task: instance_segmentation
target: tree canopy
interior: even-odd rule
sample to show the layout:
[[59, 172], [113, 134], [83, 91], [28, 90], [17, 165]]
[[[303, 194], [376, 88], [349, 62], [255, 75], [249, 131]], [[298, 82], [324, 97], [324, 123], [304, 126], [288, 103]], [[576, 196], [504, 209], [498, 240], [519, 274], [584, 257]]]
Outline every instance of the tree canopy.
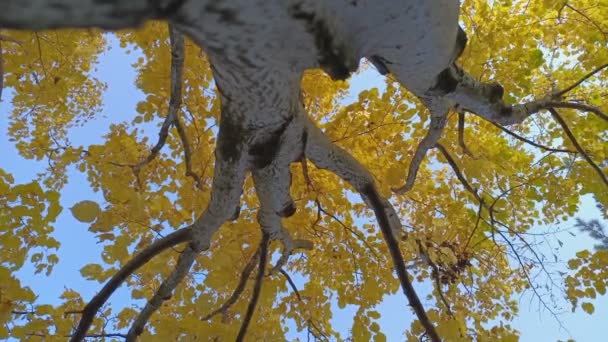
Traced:
[[[608, 3], [603, 0], [461, 1], [436, 0], [397, 6], [398, 1], [326, 1], [326, 8], [313, 1], [291, 1], [288, 9], [269, 0], [264, 17], [244, 1], [178, 1], [133, 1], [126, 5], [88, 1], [80, 5], [46, 8], [42, 0], [10, 1], [0, 16], [0, 99], [11, 98], [8, 135], [21, 157], [46, 163], [48, 168], [30, 183], [16, 184], [12, 175], [0, 168], [0, 338], [59, 340], [89, 338], [126, 340], [284, 340], [287, 321], [319, 340], [385, 341], [375, 307], [386, 295], [404, 291], [403, 312], [413, 309], [418, 318], [402, 326], [408, 340], [483, 341], [516, 341], [520, 333], [509, 324], [518, 314], [518, 295], [528, 290], [546, 312], [555, 313], [555, 296], [568, 299], [572, 309], [594, 314], [593, 299], [605, 294], [608, 283], [608, 250], [590, 246], [562, 265], [550, 266], [553, 255], [532, 241], [542, 225], [558, 225], [577, 215], [582, 196], [590, 195], [608, 220]], [[66, 286], [59, 305], [40, 302], [16, 274], [27, 264], [50, 277], [57, 277], [52, 268], [61, 261], [61, 242], [54, 239], [55, 221], [67, 208], [104, 247], [98, 262], [81, 268], [82, 278], [99, 282], [100, 291], [89, 299]], [[91, 73], [108, 44], [113, 34], [123, 49], [138, 52], [136, 87], [146, 95], [129, 114], [110, 113], [114, 124], [101, 128], [103, 143], [77, 146], [70, 141], [70, 131], [102, 116], [105, 85]], [[70, 169], [86, 175], [90, 187], [104, 198], [102, 202], [85, 199], [63, 209], [60, 198]], [[330, 323], [332, 303], [357, 306], [349, 337], [340, 335]], [[383, 84], [350, 97], [348, 76], [352, 73], [385, 73]], [[146, 306], [115, 307], [107, 300], [118, 287], [127, 286], [134, 300], [143, 299]], [[430, 296], [419, 299], [415, 287], [432, 286]], [[270, 19], [290, 30], [262, 30]], [[142, 132], [156, 126], [159, 140], [152, 140]], [[373, 28], [374, 20], [386, 20], [386, 25]], [[159, 6], [147, 13], [143, 7], [153, 3]]]

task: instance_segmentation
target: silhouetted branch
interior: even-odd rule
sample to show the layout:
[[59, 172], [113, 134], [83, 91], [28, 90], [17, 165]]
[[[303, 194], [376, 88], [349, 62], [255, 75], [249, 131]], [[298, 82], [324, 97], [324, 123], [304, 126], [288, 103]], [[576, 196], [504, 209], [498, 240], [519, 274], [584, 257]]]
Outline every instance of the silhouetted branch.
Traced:
[[592, 113], [604, 120], [608, 121], [608, 115], [601, 111], [599, 108], [585, 104], [581, 103], [571, 102], [548, 102], [548, 106], [555, 108], [569, 108]]
[[283, 269], [279, 269], [279, 271], [286, 279], [294, 292], [296, 295], [299, 301], [302, 301], [302, 298], [295, 284], [288, 273]]

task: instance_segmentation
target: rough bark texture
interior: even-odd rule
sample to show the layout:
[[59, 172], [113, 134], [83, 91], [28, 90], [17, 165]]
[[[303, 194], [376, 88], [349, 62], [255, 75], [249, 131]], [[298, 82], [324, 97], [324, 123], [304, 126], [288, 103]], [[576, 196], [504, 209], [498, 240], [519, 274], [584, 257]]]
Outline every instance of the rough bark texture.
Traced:
[[[258, 219], [264, 234], [283, 243], [284, 251], [275, 269], [280, 269], [295, 248], [311, 248], [309, 241], [293, 241], [282, 225], [282, 218], [292, 215], [296, 209], [290, 194], [290, 164], [307, 157], [319, 168], [328, 169], [352, 185], [375, 214], [388, 246], [405, 294], [432, 341], [440, 340], [410, 282], [395, 234], [402, 234], [400, 219], [388, 200], [379, 195], [370, 173], [348, 153], [333, 144], [310, 120], [300, 102], [300, 78], [306, 69], [321, 67], [334, 79], [344, 79], [357, 69], [360, 58], [368, 57], [382, 73], [390, 73], [429, 108], [432, 118], [429, 133], [418, 148], [405, 186], [397, 191], [406, 192], [414, 182], [416, 171], [426, 152], [435, 146], [445, 125], [447, 112], [451, 108], [470, 112], [499, 125], [514, 124], [547, 107], [556, 97], [514, 106], [502, 102], [502, 87], [497, 84], [483, 84], [471, 77], [454, 63], [466, 44], [466, 35], [458, 25], [459, 2], [455, 0], [269, 0], [263, 1], [241, 0], [224, 1], [220, 0], [4, 0], [0, 13], [0, 27], [31, 29], [67, 27], [97, 27], [115, 29], [136, 26], [149, 19], [164, 19], [198, 43], [207, 53], [221, 97], [222, 109], [211, 198], [205, 211], [188, 230], [189, 245], [182, 254], [174, 271], [165, 281], [131, 327], [127, 339], [132, 341], [142, 332], [147, 320], [172, 292], [189, 270], [197, 254], [209, 248], [214, 231], [237, 213], [245, 175], [251, 171], [261, 206]], [[112, 290], [87, 308], [87, 315], [73, 336], [72, 340], [81, 340], [89, 327], [92, 316]], [[114, 290], [132, 270], [128, 270], [111, 284]], [[140, 266], [138, 261], [130, 264], [134, 269]]]

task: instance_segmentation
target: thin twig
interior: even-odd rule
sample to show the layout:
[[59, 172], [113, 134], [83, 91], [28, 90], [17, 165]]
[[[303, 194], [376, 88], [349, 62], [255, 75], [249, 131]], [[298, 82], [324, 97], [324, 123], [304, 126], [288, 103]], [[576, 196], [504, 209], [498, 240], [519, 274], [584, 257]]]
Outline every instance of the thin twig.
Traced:
[[[81, 312], [82, 316], [78, 325], [74, 333], [69, 341], [75, 342], [83, 340], [97, 312], [101, 308], [116, 289], [134, 272], [153, 258], [165, 250], [191, 239], [191, 228], [187, 227], [174, 232], [161, 239], [154, 242], [132, 259], [119, 270], [89, 302]], [[78, 312], [72, 311], [68, 313], [76, 313]]]
[[330, 217], [346, 230], [355, 236], [360, 241], [365, 245], [370, 252], [375, 258], [376, 260], [380, 260], [379, 256], [375, 249], [369, 244], [363, 235], [350, 227], [349, 227], [333, 214], [325, 210], [318, 199], [315, 200], [318, 208], [318, 211]]
[[246, 313], [239, 331], [235, 341], [238, 342], [242, 342], [244, 338], [249, 325], [255, 310], [261, 289], [264, 276], [268, 252], [269, 234], [263, 232], [262, 239], [260, 246], [260, 256], [259, 260], [258, 271], [254, 285], [253, 291]]
[[583, 157], [594, 169], [598, 174], [605, 184], [608, 186], [608, 177], [604, 173], [600, 167], [593, 161], [587, 153], [581, 146], [578, 142], [566, 123], [556, 110], [552, 108], [548, 108], [549, 111], [557, 122], [558, 122], [570, 140], [577, 150]]

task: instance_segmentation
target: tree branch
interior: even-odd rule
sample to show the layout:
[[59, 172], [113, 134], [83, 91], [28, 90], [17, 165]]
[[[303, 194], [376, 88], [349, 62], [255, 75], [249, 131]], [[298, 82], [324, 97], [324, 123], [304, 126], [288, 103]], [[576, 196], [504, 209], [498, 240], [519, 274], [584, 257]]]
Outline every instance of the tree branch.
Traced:
[[516, 133], [496, 123], [492, 122], [492, 124], [504, 132], [519, 140], [538, 148], [539, 148], [546, 151], [553, 152], [576, 153], [575, 151], [569, 150], [567, 149], [553, 148], [540, 144], [539, 144]]
[[185, 131], [183, 126], [179, 118], [180, 117], [176, 117], [174, 123], [180, 138], [184, 152], [184, 157], [186, 168], [185, 173], [186, 177], [191, 177], [194, 181], [196, 186], [199, 190], [203, 190], [201, 177], [192, 170], [190, 145]]
[[464, 111], [458, 111], [458, 141], [459, 145], [465, 154], [471, 157], [471, 158], [475, 158], [473, 154], [468, 148], [464, 140], [465, 117], [465, 115]]
[[569, 86], [555, 93], [554, 93], [552, 97], [557, 98], [559, 98], [563, 96], [577, 87], [589, 78], [593, 76], [601, 71], [606, 68], [608, 68], [608, 63], [606, 63], [596, 68], [592, 71], [585, 75], [580, 79], [576, 82]]
[[436, 143], [435, 147], [437, 147], [440, 152], [446, 159], [455, 173], [457, 177], [466, 190], [472, 194], [476, 198], [479, 203], [483, 203], [483, 202], [476, 189], [474, 189], [466, 179], [460, 170], [456, 162], [442, 144]]
[[608, 121], [608, 115], [601, 111], [599, 108], [585, 104], [581, 103], [569, 102], [550, 102], [546, 105], [553, 108], [569, 108], [592, 113], [604, 120]]
[[259, 263], [258, 267], [258, 271], [254, 285], [253, 292], [246, 313], [239, 331], [235, 341], [242, 342], [244, 338], [249, 325], [254, 313], [258, 300], [261, 289], [264, 276], [267, 257], [268, 251], [268, 245], [270, 237], [265, 231], [262, 235], [262, 240], [259, 247], [260, 253]]
[[302, 301], [302, 298], [297, 288], [297, 287], [293, 281], [290, 276], [284, 269], [280, 268], [279, 271], [286, 279], [294, 292], [299, 301]]
[[598, 174], [605, 184], [608, 186], [608, 177], [604, 173], [600, 167], [593, 161], [587, 153], [578, 142], [566, 123], [556, 110], [552, 108], [549, 108], [549, 111], [554, 118], [559, 124], [562, 128], [570, 140], [577, 150], [583, 157], [594, 169]]
[[97, 27], [109, 30], [113, 30], [136, 27], [140, 25], [147, 20], [167, 18], [173, 16], [182, 6], [185, 0], [107, 0], [103, 1], [91, 0], [3, 0], [0, 15], [0, 28], [38, 30], [71, 27], [78, 27], [82, 28]]
[[371, 175], [366, 168], [345, 151], [331, 142], [310, 120], [306, 119], [307, 142], [305, 147], [305, 154], [318, 168], [327, 169], [349, 183], [360, 193], [364, 201], [374, 212], [384, 239], [386, 243], [403, 291], [419, 320], [433, 342], [439, 342], [440, 339], [421, 302], [409, 278], [405, 262], [401, 253], [395, 234], [401, 234], [402, 227], [398, 216], [391, 204], [378, 193]]
[[243, 270], [242, 270], [238, 285], [234, 290], [232, 294], [224, 304], [219, 308], [210, 313], [202, 318], [201, 317], [201, 321], [206, 321], [210, 319], [214, 316], [220, 313], [226, 312], [238, 299], [244, 290], [247, 282], [255, 266], [255, 262], [258, 260], [260, 253], [259, 247], [254, 254], [253, 254]]
[[120, 269], [89, 302], [81, 312], [82, 316], [76, 329], [70, 339], [71, 342], [75, 342], [82, 341], [86, 336], [86, 334], [96, 314], [112, 294], [128, 277], [154, 257], [167, 249], [171, 248], [176, 245], [191, 240], [191, 227], [187, 227], [176, 231], [159, 240], [156, 241], [147, 247]]
[[178, 115], [182, 102], [182, 78], [184, 59], [184, 39], [181, 33], [178, 32], [173, 25], [169, 25], [169, 35], [171, 47], [171, 61], [170, 84], [170, 97], [168, 111], [159, 133], [159, 139], [147, 157], [133, 167], [136, 173], [143, 167], [154, 160], [166, 143], [170, 127], [178, 123]]
[[198, 253], [191, 245], [188, 245], [179, 257], [176, 265], [173, 270], [160, 286], [154, 295], [147, 303], [136, 318], [128, 332], [127, 337], [127, 341], [135, 341], [137, 337], [143, 333], [144, 327], [150, 317], [161, 305], [164, 301], [170, 299], [174, 290], [188, 273]]
[[391, 189], [397, 194], [402, 194], [412, 189], [417, 175], [418, 170], [428, 151], [433, 148], [439, 139], [440, 139], [447, 122], [447, 115], [443, 116], [435, 116], [431, 115], [431, 120], [429, 129], [426, 135], [418, 145], [410, 164], [405, 185], [395, 189]]

